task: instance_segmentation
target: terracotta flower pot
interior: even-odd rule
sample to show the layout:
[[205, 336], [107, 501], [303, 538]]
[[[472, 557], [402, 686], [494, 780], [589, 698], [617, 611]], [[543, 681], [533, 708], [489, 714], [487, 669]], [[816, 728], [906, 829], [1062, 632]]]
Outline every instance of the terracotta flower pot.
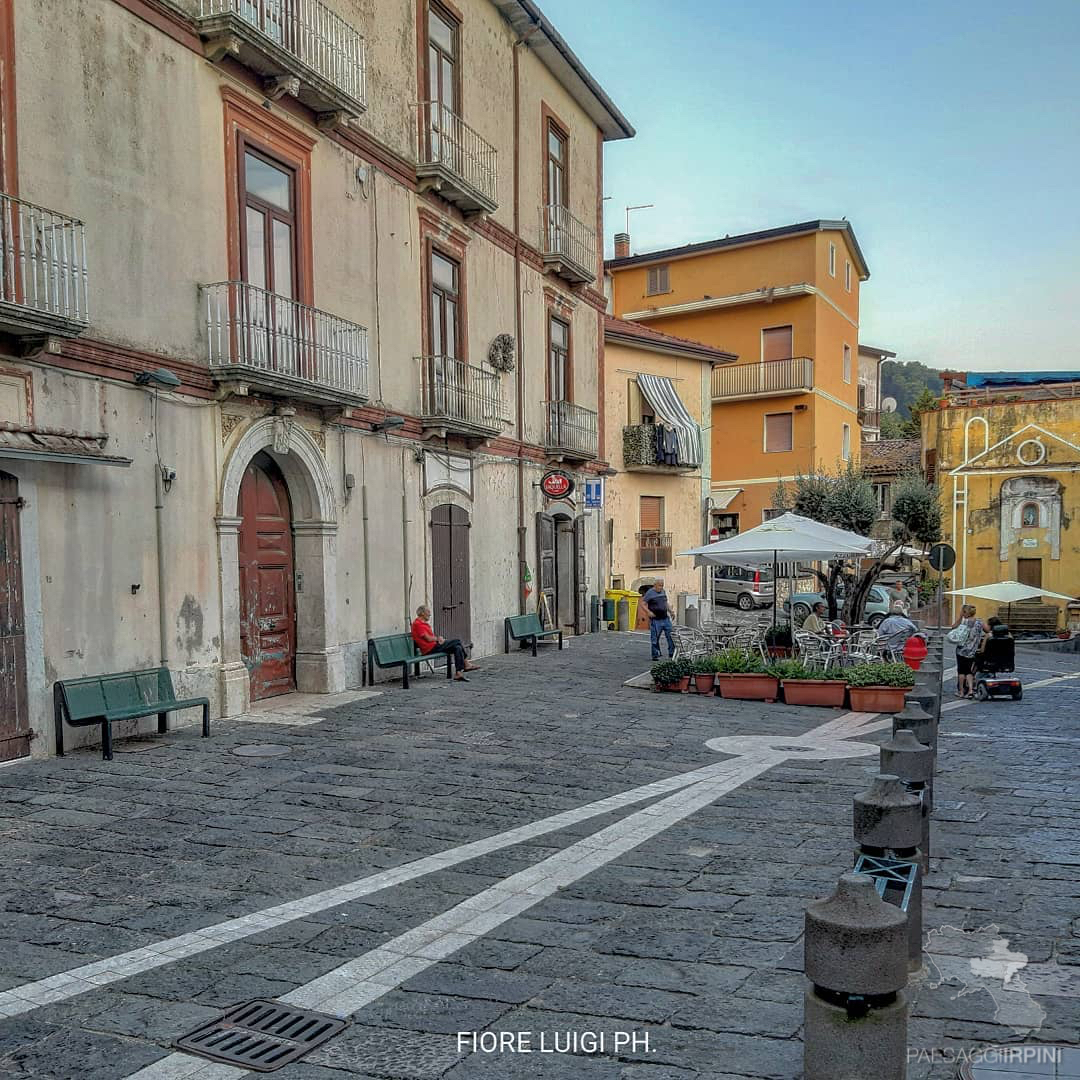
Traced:
[[723, 698], [727, 699], [760, 700], [771, 703], [775, 701], [778, 695], [779, 683], [778, 678], [762, 673], [723, 673], [716, 676], [716, 684]]
[[843, 708], [847, 685], [841, 680], [783, 679], [783, 687], [785, 702], [789, 704], [826, 707]]
[[911, 688], [879, 686], [857, 687], [851, 686], [849, 690], [851, 709], [856, 712], [875, 713], [893, 713], [901, 711], [904, 707], [906, 694], [910, 692]]
[[714, 693], [715, 683], [715, 676], [712, 672], [703, 674], [699, 673], [693, 676], [696, 688], [697, 694], [711, 695]]

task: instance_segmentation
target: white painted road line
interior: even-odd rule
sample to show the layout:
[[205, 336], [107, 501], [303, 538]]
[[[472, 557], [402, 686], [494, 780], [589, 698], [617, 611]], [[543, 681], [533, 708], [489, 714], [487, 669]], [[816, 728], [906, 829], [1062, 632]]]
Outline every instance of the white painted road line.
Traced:
[[[408, 980], [558, 892], [785, 761], [804, 756], [815, 760], [877, 754], [875, 744], [844, 742], [839, 733], [856, 734], [892, 721], [866, 723], [872, 714], [850, 714], [802, 736], [732, 736], [731, 743], [757, 747], [718, 766], [713, 777], [697, 783], [627, 817], [483, 891], [401, 935], [276, 999], [283, 1003], [347, 1018]], [[211, 1080], [210, 1074], [178, 1072], [200, 1059], [176, 1052], [136, 1072], [126, 1080], [169, 1080], [191, 1076]], [[212, 1073], [212, 1080], [234, 1080], [247, 1074], [239, 1068], [227, 1073]]]
[[380, 872], [311, 895], [79, 967], [0, 992], [0, 1018], [23, 1014], [46, 1004], [66, 1000], [96, 988], [217, 948], [401, 884], [566, 828], [596, 817], [723, 775], [724, 763], [714, 764], [661, 780], [570, 810]]

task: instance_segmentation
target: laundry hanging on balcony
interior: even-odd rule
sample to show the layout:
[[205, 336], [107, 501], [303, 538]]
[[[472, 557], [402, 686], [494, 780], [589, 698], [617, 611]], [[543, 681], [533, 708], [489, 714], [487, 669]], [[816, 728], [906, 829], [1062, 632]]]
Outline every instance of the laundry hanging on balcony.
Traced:
[[655, 411], [657, 422], [674, 432], [677, 443], [677, 463], [682, 466], [695, 467], [702, 465], [702, 443], [701, 428], [693, 419], [682, 402], [670, 378], [647, 374], [638, 374], [637, 379], [638, 388]]

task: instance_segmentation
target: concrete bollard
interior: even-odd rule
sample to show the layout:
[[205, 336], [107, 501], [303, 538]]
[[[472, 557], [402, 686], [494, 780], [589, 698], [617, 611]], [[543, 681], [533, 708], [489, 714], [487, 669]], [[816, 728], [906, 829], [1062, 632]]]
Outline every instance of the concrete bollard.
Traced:
[[882, 745], [880, 749], [880, 768], [882, 774], [891, 774], [899, 777], [907, 791], [922, 801], [922, 821], [919, 848], [922, 856], [921, 867], [923, 873], [929, 872], [930, 843], [930, 813], [933, 807], [933, 782], [934, 754], [931, 748], [918, 740], [912, 730], [904, 728], [896, 731], [891, 741]]
[[[873, 779], [867, 791], [855, 796], [853, 803], [853, 826], [857, 862], [860, 855], [883, 858], [922, 867], [922, 859], [919, 844], [922, 835], [924, 806], [921, 798], [908, 792], [897, 775], [881, 774]], [[910, 970], [916, 970], [921, 966], [922, 946], [922, 874], [916, 871], [907, 912], [907, 953]]]
[[626, 631], [630, 630], [629, 601], [624, 598], [618, 600], [616, 606], [616, 629], [619, 631]]
[[925, 712], [931, 715], [936, 723], [940, 722], [941, 700], [941, 694], [932, 690], [929, 686], [916, 681], [914, 688], [906, 697], [911, 698], [918, 702]]
[[880, 900], [871, 877], [845, 873], [832, 896], [808, 906], [805, 918], [805, 974], [811, 985], [804, 995], [804, 1080], [866, 1080], [905, 1080], [909, 1005], [904, 990], [908, 981], [905, 958], [906, 918], [901, 910]]
[[900, 712], [893, 715], [893, 734], [904, 728], [912, 730], [919, 741], [929, 746], [936, 756], [937, 742], [937, 724], [932, 714], [925, 710], [914, 694], [906, 694], [904, 707]]

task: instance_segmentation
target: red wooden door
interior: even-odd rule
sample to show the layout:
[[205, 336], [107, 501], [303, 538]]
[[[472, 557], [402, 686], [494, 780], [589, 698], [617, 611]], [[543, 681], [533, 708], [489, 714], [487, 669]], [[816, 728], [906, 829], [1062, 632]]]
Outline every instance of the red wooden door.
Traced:
[[0, 472], [0, 763], [29, 755], [30, 730], [26, 684], [25, 630], [19, 521], [20, 502], [16, 478]]
[[431, 515], [433, 590], [433, 617], [435, 632], [450, 640], [459, 639], [467, 645], [471, 642], [469, 514], [463, 509], [452, 504], [435, 507]]
[[295, 689], [295, 635], [294, 564], [291, 529], [291, 512], [287, 488], [279, 469], [269, 457], [260, 453], [248, 466], [241, 485], [239, 502], [242, 521], [239, 542], [240, 628], [242, 654], [251, 677], [251, 699], [257, 700], [290, 692]]

